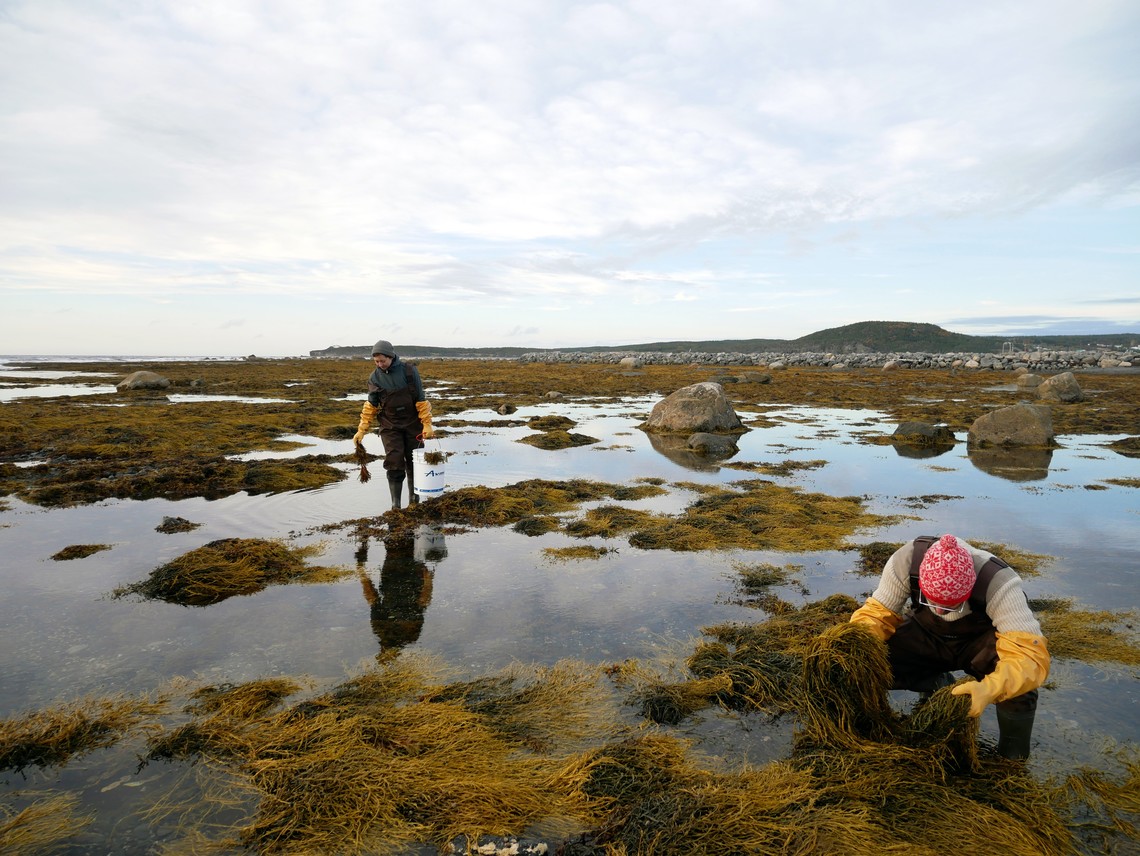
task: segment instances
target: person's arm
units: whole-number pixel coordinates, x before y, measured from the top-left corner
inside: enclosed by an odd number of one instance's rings
[[[886,562],[877,588],[862,606],[853,613],[850,621],[864,626],[878,638],[885,642],[892,636],[903,620],[902,612],[910,595],[909,580],[909,571],[914,542],[909,542],[894,553]]]
[[[411,377],[414,385],[414,395],[416,410],[423,427],[422,435],[426,440],[434,437],[434,430],[431,423],[432,417],[431,405],[426,399],[421,378],[417,368],[409,365]]]
[[[362,407],[357,431],[353,438],[356,445],[361,445],[364,437],[371,425],[372,421],[379,409],[370,402],[366,400]]]
[[[987,705],[1016,697],[1041,686],[1048,677],[1050,660],[1045,637],[1014,631],[1006,634],[997,634],[996,645],[998,660],[994,670],[981,680],[957,685],[950,691],[954,695],[969,695],[971,704],[970,715],[976,717],[981,715]]]
[[[1048,678],[1051,662],[1046,640],[1036,619],[1029,608],[1019,577],[1011,569],[1003,569],[994,579],[987,600],[987,612],[996,629],[996,645],[998,660],[994,670],[980,681],[962,684],[951,690],[954,695],[969,695],[971,700],[971,716],[980,716],[987,705],[1016,697],[1041,686]]]

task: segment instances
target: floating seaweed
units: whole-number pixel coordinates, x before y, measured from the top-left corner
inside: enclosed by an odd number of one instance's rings
[[[474,842],[480,835],[509,835],[545,818],[565,827],[574,806],[549,786],[557,765],[546,753],[598,740],[613,713],[604,704],[596,668],[566,662],[544,670],[515,669],[486,679],[438,685],[427,661],[404,658],[378,666],[328,692],[275,713],[264,712],[249,719],[226,718],[214,710],[152,742],[152,758],[206,759],[229,774],[209,779],[204,801],[221,811],[238,804],[253,806],[252,813],[230,837],[212,843],[214,848],[234,846],[260,853],[394,853],[411,843],[430,842],[443,849],[458,836]],[[179,812],[178,804],[166,804],[166,812]]]
[[[50,794],[34,799],[30,804],[19,810],[0,802],[0,852],[15,854],[32,854],[58,852],[68,840],[76,836],[94,820],[93,813],[78,813],[78,798],[69,794]]]
[[[618,552],[614,548],[585,545],[556,548],[544,548],[543,554],[552,560],[561,561],[566,561],[590,559],[598,559],[610,553]]]
[[[111,549],[111,545],[105,544],[84,544],[80,545],[71,545],[58,551],[49,558],[55,561],[63,561],[79,559],[88,557],[102,551]]]
[[[271,585],[302,582],[325,582],[347,574],[347,570],[307,565],[306,559],[321,549],[318,545],[295,549],[275,540],[228,538],[214,541],[187,553],[159,567],[145,580],[116,590],[113,595],[118,598],[131,594],[188,606],[205,606],[217,603],[234,596],[253,594]]]
[[[544,450],[556,450],[584,446],[600,442],[597,438],[575,432],[568,432],[564,430],[550,430],[520,438],[518,441]]]
[[[160,524],[154,530],[166,534],[180,533],[192,531],[200,527],[202,524],[195,523],[181,517],[175,517],[165,516]]]
[[[148,719],[166,711],[166,701],[145,698],[107,697],[83,699],[54,708],[0,721],[0,769],[22,770],[30,766],[44,767],[64,764],[74,756],[112,745],[128,732]]]
[[[1140,639],[1135,628],[1137,617],[1136,611],[1119,612],[1075,609],[1071,599],[1030,599],[1030,607],[1034,610],[1048,643],[1051,656],[1060,659],[1064,658],[1097,663],[1116,663],[1128,666],[1140,666]]]

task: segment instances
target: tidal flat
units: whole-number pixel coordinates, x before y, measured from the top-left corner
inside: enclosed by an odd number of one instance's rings
[[[1140,555],[1140,372],[1077,372],[1084,400],[1051,406],[1056,445],[1034,450],[968,450],[965,432],[986,411],[1032,398],[998,371],[736,369],[719,366],[550,365],[484,360],[419,360],[438,434],[427,446],[445,454],[446,490],[410,509],[390,510],[375,434],[358,457],[352,444],[370,365],[365,359],[8,362],[0,389],[0,530],[5,596],[0,603],[0,850],[81,854],[112,846],[132,853],[430,853],[477,848],[573,854],[732,852],[879,853],[891,846],[929,853],[939,831],[984,853],[998,840],[1008,853],[1125,853],[1137,843],[1138,570]],[[816,646],[873,588],[882,559],[907,538],[950,531],[1002,555],[1021,571],[1055,657],[1039,706],[1031,761],[1013,770],[988,751],[997,736],[992,709],[976,724],[979,758],[951,739],[917,740],[911,693],[890,693],[873,732],[842,736],[818,725],[807,668]],[[713,460],[639,428],[655,404],[677,388],[710,379],[721,383],[747,428],[733,457]],[[959,442],[933,449],[891,443],[896,425],[915,420],[946,424]],[[169,389],[118,392],[114,383],[141,368],[170,379]]]

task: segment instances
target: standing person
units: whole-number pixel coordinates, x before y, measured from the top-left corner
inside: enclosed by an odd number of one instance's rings
[[[378,418],[380,436],[385,450],[384,467],[389,485],[393,508],[400,509],[403,483],[408,480],[409,504],[417,504],[412,463],[412,450],[424,447],[421,439],[433,437],[430,403],[426,401],[422,382],[416,367],[402,362],[389,341],[380,339],[374,344],[372,357],[375,367],[368,380],[368,399],[363,405],[354,441],[359,447],[374,418]]]
[[[947,533],[940,538],[925,536],[905,544],[886,561],[877,589],[849,620],[863,625],[887,644],[893,676],[893,688],[928,693],[953,682],[952,671],[963,670],[976,680],[953,687],[952,694],[970,696],[970,716],[979,717],[987,705],[995,703],[999,731],[998,752],[1004,757],[1021,760],[1028,758],[1039,687],[1048,677],[1050,662],[1046,641],[1028,603],[1019,574],[999,558]]]

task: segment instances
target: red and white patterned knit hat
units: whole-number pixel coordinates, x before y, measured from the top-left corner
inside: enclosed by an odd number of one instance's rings
[[[923,558],[919,570],[919,589],[929,600],[939,605],[956,606],[969,598],[976,580],[976,574],[971,554],[961,546],[953,535],[946,534],[928,549]]]

